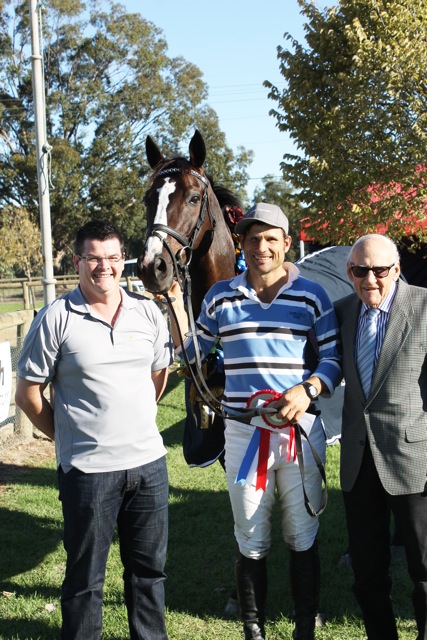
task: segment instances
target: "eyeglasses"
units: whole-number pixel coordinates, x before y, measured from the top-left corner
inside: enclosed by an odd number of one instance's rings
[[[394,263],[389,266],[379,266],[371,267],[355,265],[351,265],[350,268],[353,275],[358,278],[365,278],[371,270],[376,278],[384,278],[388,276],[390,269],[396,264]]]
[[[105,257],[99,257],[88,255],[90,256],[81,256],[77,254],[78,260],[85,260],[89,265],[93,266],[101,264],[103,260],[107,261],[110,264],[118,263],[124,258],[124,254],[120,255],[116,255]]]

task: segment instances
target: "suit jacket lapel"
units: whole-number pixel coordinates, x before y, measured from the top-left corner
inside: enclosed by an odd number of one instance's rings
[[[378,392],[392,368],[394,362],[403,345],[406,338],[412,327],[410,321],[410,317],[413,313],[410,295],[407,286],[404,282],[400,282],[397,289],[396,295],[390,310],[390,314],[379,358],[374,373],[369,398],[370,401]]]
[[[363,390],[361,386],[354,354],[355,339],[357,330],[361,303],[356,294],[349,300],[341,325],[341,336],[343,344],[344,356],[347,360],[348,364],[346,368],[347,372],[346,382],[354,391],[354,393],[360,396],[360,400],[365,404],[365,398]]]

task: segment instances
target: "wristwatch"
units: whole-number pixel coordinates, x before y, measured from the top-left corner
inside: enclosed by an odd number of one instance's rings
[[[319,393],[317,389],[314,385],[307,382],[302,382],[301,384],[304,388],[308,396],[311,400],[315,400],[319,397]]]

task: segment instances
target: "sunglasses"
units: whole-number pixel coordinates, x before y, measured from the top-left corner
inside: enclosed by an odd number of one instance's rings
[[[391,266],[380,266],[370,267],[355,265],[351,265],[350,268],[353,275],[358,278],[362,278],[366,277],[371,270],[376,278],[384,278],[388,276],[390,269],[394,266],[394,262]]]

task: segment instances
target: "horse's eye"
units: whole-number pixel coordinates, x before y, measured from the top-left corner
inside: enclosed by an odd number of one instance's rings
[[[191,196],[190,201],[191,204],[198,204],[200,201],[200,195],[198,194],[194,194],[196,195]]]

